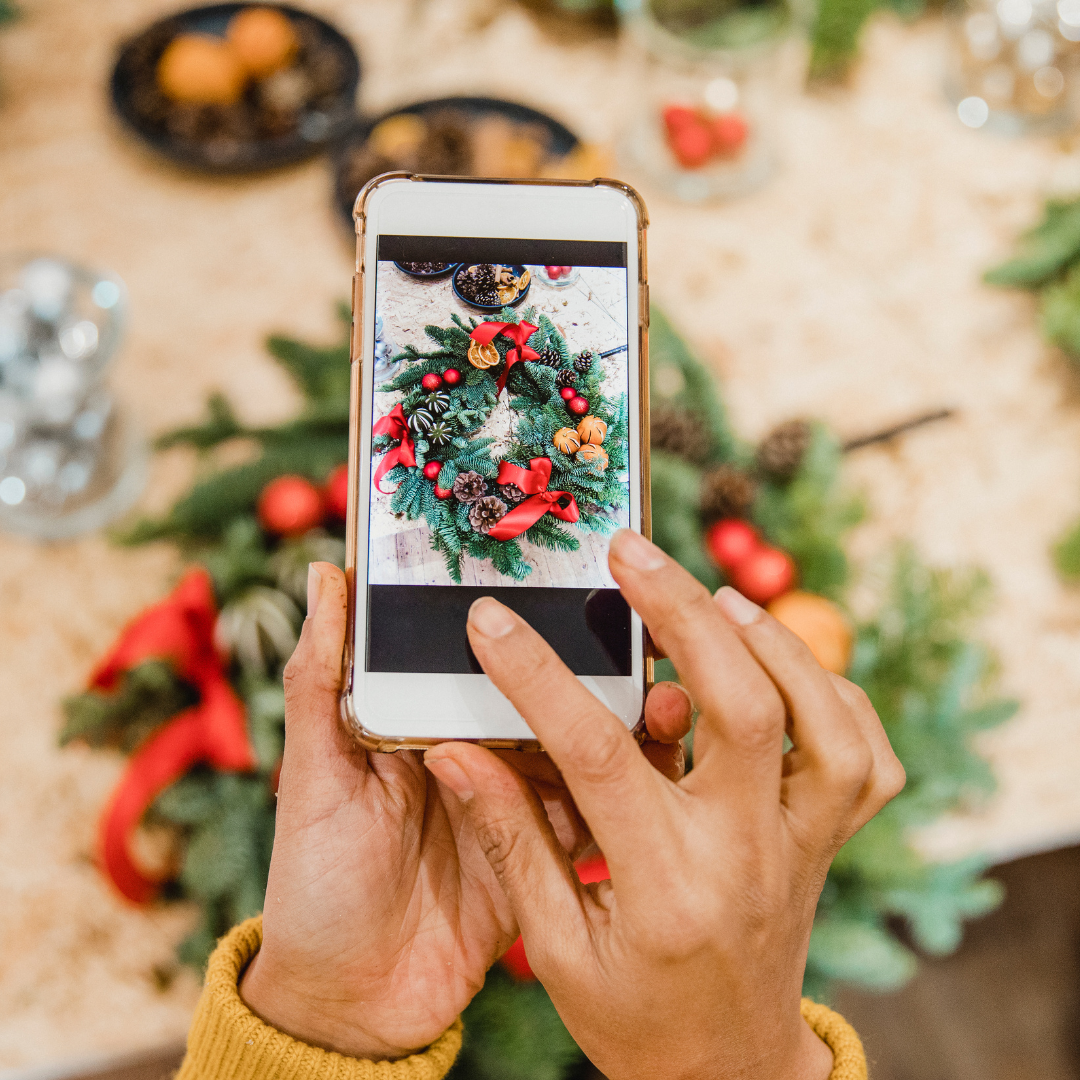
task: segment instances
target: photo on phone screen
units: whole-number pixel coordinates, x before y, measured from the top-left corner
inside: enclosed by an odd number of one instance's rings
[[[525,617],[578,676],[628,676],[631,671],[631,616],[606,565],[610,534],[631,522],[631,439],[636,438],[637,417],[631,417],[626,244],[620,242],[379,235],[375,273],[375,341],[371,409],[367,586],[367,672],[481,673],[464,631],[469,607],[478,596],[493,596]]]

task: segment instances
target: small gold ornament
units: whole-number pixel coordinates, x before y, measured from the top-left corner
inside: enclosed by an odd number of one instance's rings
[[[470,343],[468,351],[469,362],[476,368],[483,370],[496,366],[500,360],[498,351],[494,344],[489,343],[483,346],[475,340]]]
[[[553,442],[556,448],[564,454],[571,455],[575,453],[579,450],[581,443],[577,433],[574,429],[567,427],[557,430],[553,437]]]
[[[607,433],[607,424],[596,416],[586,415],[579,423],[577,427],[577,434],[583,444],[602,444]]]
[[[605,471],[608,464],[608,453],[598,444],[585,443],[575,455],[576,459],[580,462],[593,465],[601,472]]]

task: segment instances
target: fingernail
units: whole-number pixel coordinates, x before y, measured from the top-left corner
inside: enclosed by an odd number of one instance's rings
[[[514,629],[516,621],[512,613],[502,604],[490,597],[482,597],[473,602],[469,610],[468,621],[471,626],[485,636],[492,638],[499,638],[508,634]]]
[[[715,599],[723,612],[731,621],[741,626],[747,626],[756,621],[762,615],[762,609],[733,588],[729,586],[724,586],[715,594]]]
[[[314,617],[318,604],[321,586],[322,577],[313,564],[309,564],[307,583],[307,617]]]
[[[652,571],[661,568],[665,563],[665,557],[660,549],[644,538],[641,534],[629,529],[620,529],[613,537],[611,543],[611,553],[621,562],[639,571]]]
[[[427,768],[463,802],[468,802],[474,795],[469,778],[456,762],[449,758],[432,757],[426,754],[424,761]]]

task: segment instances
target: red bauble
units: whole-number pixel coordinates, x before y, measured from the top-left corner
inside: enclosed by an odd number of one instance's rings
[[[713,560],[724,570],[728,572],[752,555],[762,546],[758,533],[747,521],[736,518],[727,518],[716,521],[708,530],[706,536],[706,546]]]
[[[348,502],[348,464],[342,464],[331,472],[324,484],[323,491],[323,499],[327,514],[342,521],[346,518]]]
[[[435,460],[430,460],[424,465],[423,470],[424,476],[430,480],[436,480],[441,470],[442,463]]]
[[[695,110],[686,106],[670,105],[664,108],[662,115],[665,128],[669,136],[676,132],[698,124],[699,118]]]
[[[451,498],[453,494],[453,489],[442,488],[436,484],[435,489],[435,494],[438,499],[445,500]]]
[[[577,392],[575,388],[571,387],[564,387],[560,389],[560,395],[564,400],[568,401],[577,396]]]
[[[564,269],[562,266],[552,265],[545,266],[545,271],[548,277],[553,280],[556,280],[563,276]]]
[[[421,381],[421,385],[425,390],[430,391],[437,390],[442,385],[443,377],[436,373],[429,373],[424,375]]]
[[[324,517],[323,495],[313,483],[304,477],[293,475],[286,475],[273,480],[263,489],[258,502],[258,517],[263,528],[272,535],[289,536],[299,535],[319,525]]]
[[[520,936],[501,958],[502,964],[516,981],[530,981],[536,978],[525,952],[523,940]],[[574,866],[581,884],[596,883],[610,878],[610,873],[603,855],[596,855],[582,861]]]
[[[462,377],[460,370],[454,368],[450,368],[443,372],[442,378],[447,385],[454,386],[458,384]]]
[[[767,604],[788,591],[795,585],[796,569],[793,561],[787,553],[768,546],[763,546],[735,567],[730,573],[732,585],[747,598],[761,605]]]
[[[711,155],[713,146],[712,134],[707,124],[701,122],[677,130],[668,134],[668,145],[681,167],[685,169],[697,169],[704,165]]]
[[[570,412],[576,415],[585,415],[589,409],[589,403],[586,398],[579,396],[575,396],[566,401],[566,406]]]
[[[721,155],[733,155],[741,150],[748,136],[749,129],[746,120],[737,113],[729,113],[716,117],[712,122],[712,138],[715,152]]]

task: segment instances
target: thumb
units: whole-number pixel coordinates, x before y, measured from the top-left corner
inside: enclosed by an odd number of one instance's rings
[[[443,743],[425,753],[425,766],[461,801],[474,830],[477,845],[489,863],[512,908],[525,941],[531,965],[540,979],[566,952],[572,953],[581,944],[585,929],[581,898],[573,869],[549,821],[539,796],[520,773],[492,752],[472,744]]]
[[[299,642],[284,671],[286,744],[279,791],[279,804],[286,804],[285,793],[298,784],[308,790],[308,798],[340,799],[336,778],[347,784],[353,782],[357,766],[362,764],[363,754],[358,745],[348,737],[339,720],[339,697],[342,680],[342,661],[346,624],[347,598],[345,576],[339,568],[328,562],[317,562],[310,565],[308,587],[308,612]]]

